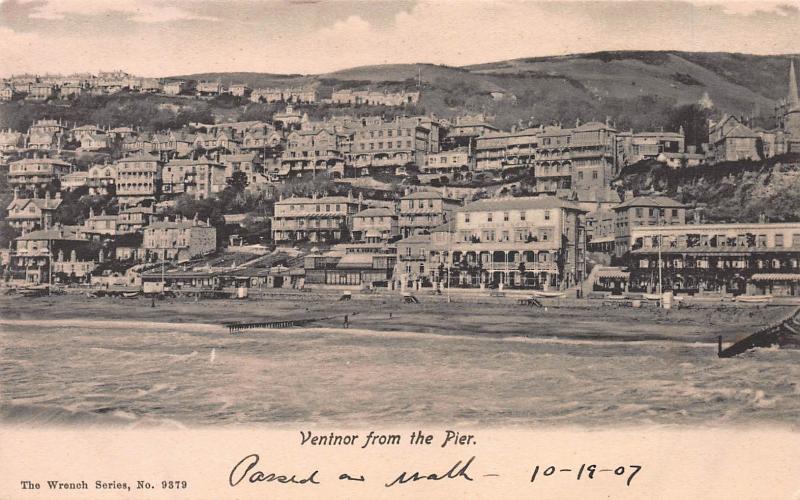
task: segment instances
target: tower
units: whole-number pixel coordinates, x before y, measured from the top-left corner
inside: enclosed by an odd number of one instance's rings
[[[794,63],[792,60],[790,64],[789,87],[784,118],[784,127],[785,131],[792,134],[793,141],[800,140],[800,97],[798,94],[798,86]]]
[[[798,87],[796,74],[793,59],[790,63],[789,88],[783,121],[783,127],[784,131],[787,135],[787,152],[800,152],[800,97],[798,94]]]

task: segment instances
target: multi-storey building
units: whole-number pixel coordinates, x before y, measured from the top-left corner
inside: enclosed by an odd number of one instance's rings
[[[615,253],[617,257],[622,257],[632,248],[632,233],[634,229],[643,226],[680,225],[685,224],[686,218],[686,206],[670,198],[662,196],[640,196],[630,198],[613,207],[614,215],[614,227]]]
[[[509,141],[510,133],[502,131],[496,132],[489,132],[477,138],[475,142],[475,166],[476,170],[501,170],[504,165],[505,156]]]
[[[429,153],[435,153],[439,151],[439,128],[438,123],[418,117],[403,118],[397,117],[394,121],[384,122],[380,119],[366,121],[355,130],[349,155],[350,160],[354,168],[363,175],[367,175],[372,169],[389,168],[401,169],[412,162],[418,165],[424,164],[424,154]]]
[[[556,197],[530,197],[486,200],[471,203],[455,211],[453,222],[433,229],[429,235],[417,235],[398,241],[398,267],[395,275],[405,282],[416,281],[448,282],[450,286],[471,287],[497,286],[542,289],[555,288],[562,289],[580,282],[585,275],[585,237],[580,215],[585,211],[573,203]]]
[[[108,238],[112,238],[118,234],[118,215],[107,215],[104,209],[100,214],[95,214],[93,209],[90,208],[89,215],[80,231],[91,239],[99,240],[103,240]]]
[[[468,152],[466,148],[457,149],[426,154],[424,158],[424,164],[420,166],[420,171],[427,173],[446,173],[466,171],[470,170],[471,164],[472,163]]]
[[[499,132],[498,128],[486,122],[483,114],[471,116],[457,116],[454,121],[448,124],[446,128],[446,132],[443,138],[443,148],[449,149],[453,149],[462,147],[467,149],[470,154],[474,151],[477,138],[483,135],[494,132]]]
[[[193,220],[180,219],[173,221],[154,222],[144,228],[143,248],[146,260],[170,260],[185,261],[197,256],[207,255],[216,251],[216,230],[209,222],[199,221],[196,216]]]
[[[124,233],[134,233],[142,231],[145,226],[155,221],[156,217],[154,206],[134,206],[121,209],[117,216],[117,232],[121,234]]]
[[[755,132],[735,117],[726,115],[718,123],[712,123],[709,129],[709,142],[712,149],[714,162],[736,161],[743,160],[760,160],[758,149],[760,138]]]
[[[668,290],[683,293],[717,292],[739,294],[800,295],[800,223],[741,223],[737,224],[689,224],[669,226],[640,226],[631,231],[632,247],[628,256],[630,275],[629,289],[638,291]]]
[[[90,255],[89,241],[80,231],[80,226],[63,226],[58,224],[46,229],[42,229],[29,232],[15,239],[15,249],[12,255],[12,268],[19,270],[26,282],[34,284],[55,282],[57,278],[68,278],[70,274],[64,273],[58,276],[61,270],[56,268],[56,261],[64,262],[67,255],[70,262],[78,262],[78,258],[84,262],[92,262],[94,256]],[[90,263],[88,267],[71,266],[76,275],[80,272],[84,277],[94,268],[94,264]]]
[[[274,215],[271,219],[271,226],[273,241],[280,242],[308,241],[315,242],[333,242],[342,240],[349,233],[351,217],[365,207],[363,201],[355,199],[350,195],[346,197],[338,196],[319,197],[315,195],[310,198],[294,197],[280,200],[274,204]]]
[[[185,81],[169,81],[164,83],[163,88],[163,93],[170,95],[179,95],[183,92],[189,88]]]
[[[42,119],[35,122],[29,127],[28,132],[30,134],[42,133],[63,135],[67,130],[65,125],[61,121],[52,119]]]
[[[250,95],[250,100],[254,102],[260,102],[273,103],[282,102],[305,103],[315,103],[318,99],[318,94],[316,89],[312,88],[268,88],[264,89],[254,89]]]
[[[623,166],[648,159],[657,159],[661,153],[685,153],[685,136],[682,126],[678,132],[635,132],[631,131],[618,133],[616,138],[619,154],[617,161],[619,166]]]
[[[86,86],[80,83],[68,83],[60,86],[59,93],[61,98],[73,98],[81,95],[86,92]]]
[[[400,92],[396,92],[363,90],[341,89],[332,91],[331,101],[335,104],[360,105],[362,104],[367,105],[398,106],[412,105],[418,102],[420,95],[419,91],[410,92],[406,91]]]
[[[31,85],[27,99],[34,100],[44,101],[55,97],[55,87],[53,84],[45,83],[36,83]]]
[[[258,184],[262,179],[263,166],[260,156],[254,152],[236,154],[220,155],[218,160],[225,168],[224,174],[226,179],[230,179],[235,172],[243,172],[247,178],[248,186]]]
[[[342,148],[347,139],[333,130],[322,129],[307,131],[293,131],[288,135],[286,147],[281,158],[282,167],[289,169],[290,175],[299,175],[306,172],[312,173],[338,170],[339,174],[343,173],[345,158]]]
[[[617,144],[615,138],[617,131],[607,123],[589,122],[573,129],[570,141],[569,155],[571,160],[572,176],[572,189],[577,192],[579,197],[603,198],[608,187],[617,174],[616,159]]]
[[[382,242],[380,243],[351,243],[335,245],[330,251],[323,254],[315,254],[307,255],[304,260],[305,276],[305,284],[317,284],[351,286],[371,286],[375,284],[381,284],[385,286],[391,279],[397,259],[396,248],[392,245]]]
[[[402,196],[399,209],[399,229],[402,236],[406,237],[428,231],[447,222],[451,217],[454,210],[461,206],[461,201],[447,198],[437,191],[416,191]]]
[[[90,167],[87,173],[86,184],[91,194],[108,194],[113,192],[117,177],[116,166],[109,164],[95,164]]]
[[[376,207],[362,210],[352,216],[352,240],[370,243],[378,243],[393,240],[399,236],[398,215],[394,210],[384,207]]]
[[[572,162],[570,154],[572,135],[572,130],[562,128],[558,126],[546,127],[540,132],[534,161],[535,188],[537,192],[554,194],[561,189],[570,189],[572,185]]]
[[[169,161],[162,169],[162,192],[164,196],[177,196],[186,194],[198,199],[206,199],[226,188],[226,166],[220,163],[203,157],[198,159],[177,159]]]
[[[232,84],[229,89],[231,95],[238,97],[245,97],[250,94],[251,90],[246,84]]]
[[[220,95],[226,91],[225,87],[219,81],[215,82],[208,82],[202,81],[197,83],[196,87],[196,91],[197,95],[204,96],[215,96]]]
[[[2,155],[15,153],[24,148],[25,146],[25,136],[20,132],[9,130],[5,131],[0,131],[0,153]]]
[[[163,163],[159,158],[147,153],[141,153],[118,160],[116,166],[117,176],[115,184],[117,196],[121,205],[133,205],[145,200],[155,200],[160,195],[161,189]]]
[[[18,187],[34,190],[38,188],[43,188],[59,179],[72,171],[72,165],[59,159],[49,158],[26,158],[9,163],[8,182],[12,188]]]

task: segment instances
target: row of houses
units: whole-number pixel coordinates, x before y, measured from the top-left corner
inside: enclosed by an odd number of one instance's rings
[[[158,93],[163,91],[163,84],[157,79],[134,76],[122,71],[101,72],[96,75],[91,74],[55,75],[15,75],[0,82],[0,101],[9,101],[21,98],[36,101],[45,101],[56,98],[69,99],[85,94],[102,95],[114,94],[123,90],[146,93]]]
[[[61,282],[89,282],[93,273],[108,262],[128,262],[132,264],[148,262],[183,261],[213,253],[217,249],[216,230],[208,221],[186,220],[179,217],[169,220],[139,207],[111,215],[90,213],[83,225],[71,226],[56,223],[43,228],[27,232],[15,239],[13,249],[9,253],[7,270],[13,278],[35,284]]]

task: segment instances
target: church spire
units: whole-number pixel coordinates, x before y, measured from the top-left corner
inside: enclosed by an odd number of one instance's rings
[[[792,109],[800,107],[800,97],[798,94],[798,85],[793,60],[790,60],[790,73],[789,84],[788,105],[789,109]]]

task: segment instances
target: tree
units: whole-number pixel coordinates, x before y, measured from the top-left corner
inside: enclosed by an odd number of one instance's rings
[[[237,191],[242,193],[247,186],[249,182],[246,173],[241,171],[235,171],[226,181],[227,185]]]
[[[667,129],[677,132],[682,127],[684,131],[687,145],[692,145],[699,146],[700,144],[708,142],[708,121],[711,111],[698,104],[690,104],[673,108],[667,119]]]

